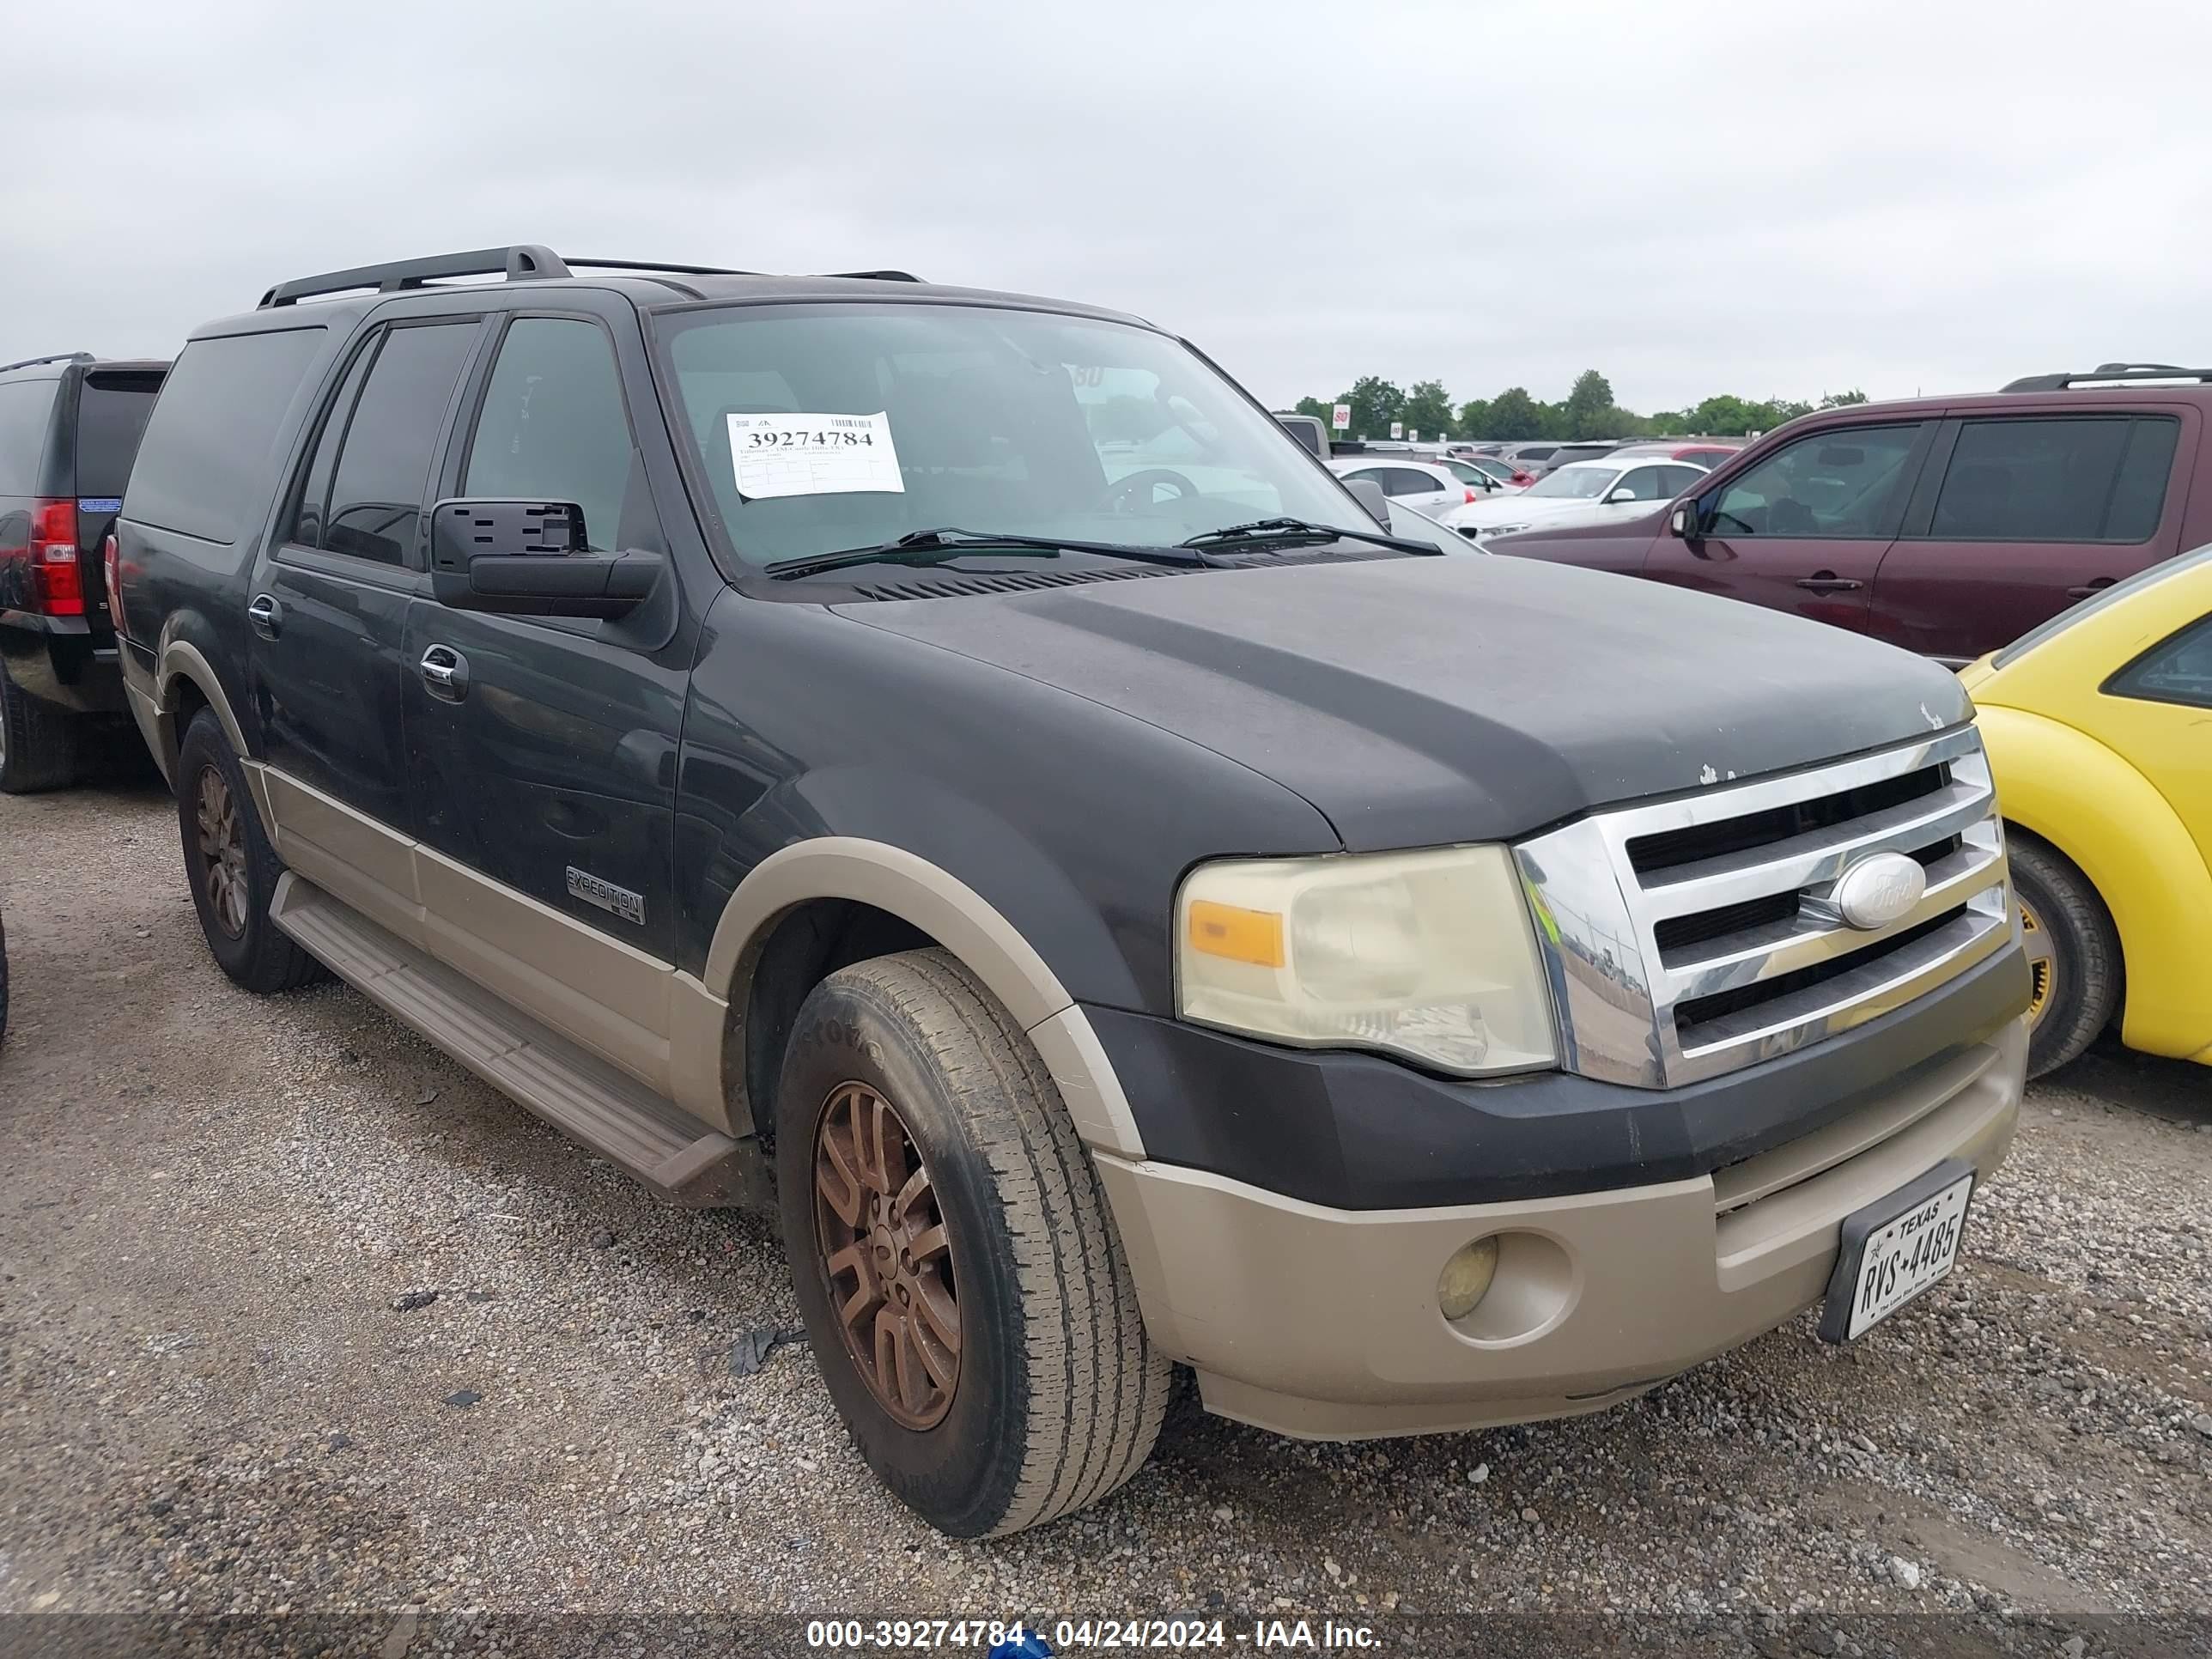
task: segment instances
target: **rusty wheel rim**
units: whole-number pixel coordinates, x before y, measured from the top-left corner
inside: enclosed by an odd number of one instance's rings
[[[2057,961],[2051,933],[2044,927],[2035,910],[2023,901],[2020,904],[2023,944],[2031,970],[2032,985],[2029,1016],[2030,1030],[2039,1028],[2048,1013],[2056,987]]]
[[[951,1408],[959,1377],[962,1329],[948,1226],[927,1169],[906,1125],[890,1102],[866,1083],[846,1082],[831,1091],[817,1119],[814,1150],[817,1245],[835,1314],[849,1356],[879,1405],[901,1425],[917,1431],[935,1426]]]
[[[213,765],[202,768],[197,781],[195,816],[202,886],[216,923],[229,939],[241,938],[246,929],[248,886],[243,834],[235,799],[220,773]]]

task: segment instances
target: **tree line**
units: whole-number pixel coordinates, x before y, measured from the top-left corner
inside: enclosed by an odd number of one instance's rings
[[[1300,398],[1295,411],[1329,421],[1335,402],[1351,405],[1351,437],[1388,438],[1393,422],[1424,438],[1498,441],[1618,439],[1662,435],[1743,436],[1771,428],[1814,410],[1865,403],[1867,395],[1856,389],[1824,395],[1817,404],[1787,399],[1752,400],[1728,394],[1710,397],[1691,408],[1641,415],[1618,406],[1607,378],[1594,368],[1579,374],[1565,401],[1541,403],[1522,386],[1509,387],[1494,397],[1454,404],[1441,381],[1417,381],[1409,392],[1377,376],[1363,376],[1334,399]]]

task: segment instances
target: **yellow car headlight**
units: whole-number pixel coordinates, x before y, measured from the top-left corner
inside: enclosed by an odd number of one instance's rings
[[[1440,1070],[1469,1075],[1542,1068],[1555,1062],[1553,1011],[1529,918],[1509,851],[1486,844],[1414,852],[1265,860],[1226,860],[1200,866],[1185,880],[1177,903],[1178,1012],[1190,1021],[1304,1047],[1369,1048],[1397,1054]]]

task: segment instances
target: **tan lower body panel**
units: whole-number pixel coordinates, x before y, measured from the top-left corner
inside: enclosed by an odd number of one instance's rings
[[[252,766],[275,849],[286,866],[398,939],[444,963],[708,1123],[730,1129],[718,1064],[724,1006],[696,979],[495,881],[271,767]],[[687,1047],[680,1061],[673,1049],[679,1037]]]
[[[1173,1358],[1195,1367],[1208,1409],[1291,1436],[1335,1440],[1451,1431],[1596,1410],[1774,1328],[1821,1299],[1838,1255],[1841,1220],[1954,1156],[1988,1176],[2008,1150],[2021,1091],[2026,1030],[2016,1022],[1992,1041],[1823,1131],[1722,1175],[1620,1190],[1494,1204],[1375,1212],[1333,1210],[1198,1171],[1098,1154],[1097,1160],[1131,1264],[1151,1336]],[[1492,1236],[1501,1240],[1495,1281],[1473,1314],[1454,1324],[1438,1309],[1438,1274],[1462,1245]]]

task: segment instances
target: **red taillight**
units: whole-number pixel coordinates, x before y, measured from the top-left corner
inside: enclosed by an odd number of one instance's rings
[[[76,538],[76,504],[73,500],[37,500],[32,512],[29,548],[33,607],[48,616],[84,616],[85,601]]]
[[[1478,493],[1474,488],[1469,486],[1465,489],[1465,501],[1468,503],[1473,503],[1478,501]]]
[[[117,535],[112,531],[105,538],[103,546],[103,568],[111,618],[117,633],[125,638],[131,637],[123,605],[118,568],[119,550]]]

